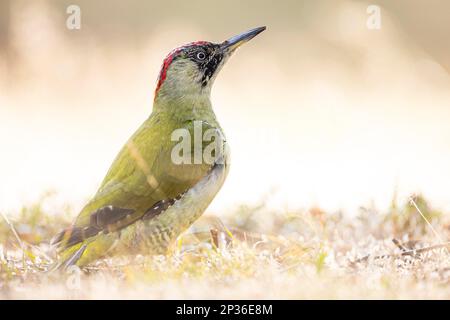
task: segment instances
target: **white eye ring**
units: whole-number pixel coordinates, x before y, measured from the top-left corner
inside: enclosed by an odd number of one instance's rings
[[[198,60],[204,60],[206,58],[206,54],[202,51],[198,52],[196,56]]]

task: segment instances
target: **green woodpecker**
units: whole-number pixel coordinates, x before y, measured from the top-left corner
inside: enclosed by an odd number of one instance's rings
[[[54,237],[51,242],[57,245],[59,256],[57,268],[65,268],[71,265],[83,266],[99,258],[121,252],[125,253],[164,254],[178,236],[192,224],[206,209],[221,187],[227,175],[229,164],[229,152],[222,130],[212,109],[210,94],[213,82],[223,65],[237,48],[263,31],[266,27],[259,27],[231,38],[219,44],[202,41],[194,42],[175,49],[165,58],[159,76],[151,115],[126,143],[112,164],[98,191],[82,210],[72,225]],[[206,159],[209,154],[212,159]]]

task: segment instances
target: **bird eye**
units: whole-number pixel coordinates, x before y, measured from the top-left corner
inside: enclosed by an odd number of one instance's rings
[[[206,58],[206,54],[202,51],[201,51],[197,53],[196,58],[201,61],[205,59]]]

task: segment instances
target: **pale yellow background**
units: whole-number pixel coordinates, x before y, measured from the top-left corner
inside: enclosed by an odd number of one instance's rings
[[[232,149],[232,167],[226,184],[210,208],[211,212],[225,212],[242,203],[256,203],[266,196],[271,207],[286,209],[316,205],[328,210],[343,208],[351,212],[372,201],[381,208],[387,207],[396,188],[401,200],[412,192],[423,192],[437,207],[450,209],[450,28],[450,1],[391,0],[371,2],[359,1],[157,1],[2,1],[0,6],[0,210],[13,211],[50,189],[59,192],[49,210],[57,213],[67,204],[74,205],[75,212],[95,191],[118,150],[151,111],[155,82],[163,58],[173,47],[195,40],[219,41],[252,27],[267,25],[267,30],[236,53],[217,79],[212,96],[216,112],[225,130]],[[82,11],[82,26],[80,31],[70,31],[65,27],[66,9],[69,4],[78,4]],[[366,29],[368,4],[379,4],[381,8],[381,29],[377,31]]]

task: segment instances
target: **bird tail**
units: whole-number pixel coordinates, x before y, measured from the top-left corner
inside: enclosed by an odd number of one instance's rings
[[[60,255],[59,259],[51,266],[50,271],[65,270],[71,266],[77,264],[77,262],[81,257],[85,251],[87,247],[87,243],[83,241],[75,243],[73,243],[74,236],[77,237],[77,228],[71,227],[63,230],[51,239],[50,244],[55,247]]]
[[[58,259],[49,269],[50,272],[57,271],[64,271],[68,269],[70,267],[74,265],[77,265],[77,263],[85,251],[87,247],[88,244],[86,244],[80,243],[64,250],[60,255]]]

